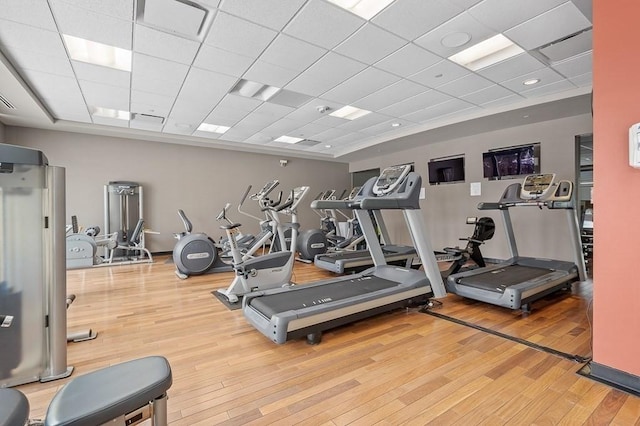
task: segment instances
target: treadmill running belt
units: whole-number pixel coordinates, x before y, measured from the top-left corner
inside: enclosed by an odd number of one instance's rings
[[[469,286],[501,293],[508,287],[528,281],[545,275],[555,271],[551,269],[539,268],[517,265],[511,265],[501,268],[458,279],[457,283]]]
[[[279,294],[257,297],[251,300],[251,306],[268,318],[270,318],[275,314],[292,310],[301,309],[324,303],[340,300],[397,286],[397,282],[374,276],[366,276],[357,278],[335,282],[319,286],[312,286],[306,287],[303,285],[299,287],[294,287],[294,291],[288,292],[287,297],[281,297]]]
[[[319,259],[326,262],[332,262],[336,260],[345,260],[360,259],[364,258],[367,259],[371,259],[371,253],[367,250],[358,250],[354,251],[346,251],[334,253],[333,255],[320,255]],[[392,251],[388,251],[383,249],[383,255],[395,255],[399,253]]]

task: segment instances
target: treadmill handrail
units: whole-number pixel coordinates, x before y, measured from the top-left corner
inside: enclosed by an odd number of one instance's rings
[[[312,209],[351,209],[350,204],[354,201],[350,200],[321,200],[317,199],[312,201],[311,206]]]
[[[513,207],[546,207],[549,209],[573,209],[574,205],[572,201],[562,201],[548,200],[544,201],[536,200],[523,200],[516,202],[480,202],[477,207],[480,210],[504,210]]]

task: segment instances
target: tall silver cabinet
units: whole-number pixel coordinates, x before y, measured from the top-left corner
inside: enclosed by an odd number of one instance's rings
[[[66,278],[65,255],[65,168],[49,166],[47,159],[42,152],[21,147],[0,144],[0,319],[0,387],[13,386],[34,381],[48,381],[71,375],[72,368],[67,366],[66,331]]]

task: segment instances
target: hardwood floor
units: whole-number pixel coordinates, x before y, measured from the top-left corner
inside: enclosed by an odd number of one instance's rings
[[[593,424],[640,425],[640,399],[575,374],[582,364],[453,322],[420,313],[417,309],[395,311],[325,333],[321,345],[311,346],[300,340],[277,346],[245,322],[241,310],[230,311],[211,294],[211,290],[229,285],[231,272],[179,280],[164,257],[157,257],[154,264],[124,265],[68,272],[68,291],[78,297],[68,311],[69,331],[90,327],[99,333],[96,340],[68,345],[68,362],[76,368],[72,377],[125,360],[158,353],[167,357],[173,369],[173,385],[169,391],[169,418],[172,425],[252,424],[351,425],[389,424],[488,424]],[[525,318],[517,312],[448,295],[438,312],[572,354],[590,356],[590,314],[591,282],[576,287],[575,294],[533,304],[533,312]],[[49,400],[68,379],[47,383],[34,383],[18,387],[30,398],[32,418],[43,417]],[[294,282],[302,283],[331,276],[310,265],[296,264]]]

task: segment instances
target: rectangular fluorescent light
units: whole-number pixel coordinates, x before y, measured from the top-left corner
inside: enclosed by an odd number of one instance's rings
[[[92,64],[113,68],[124,71],[131,72],[132,52],[128,50],[95,42],[88,40],[64,34],[63,35],[64,41],[71,59]]]
[[[303,138],[292,137],[284,135],[274,140],[277,142],[281,142],[285,143],[294,144],[300,142],[304,140]]]
[[[510,40],[502,34],[498,34],[492,37],[466,49],[449,57],[448,59],[473,71],[484,68],[524,52],[522,48],[516,45]]]
[[[394,1],[392,0],[328,0],[331,2],[367,20],[369,20]]]
[[[196,129],[199,131],[209,132],[223,134],[230,129],[230,127],[205,123],[203,123]]]
[[[354,120],[358,118],[362,117],[372,112],[351,106],[347,105],[347,106],[341,108],[329,114],[332,116],[349,120]]]
[[[122,120],[130,120],[131,115],[129,111],[125,111],[106,108],[100,107],[91,107],[92,115],[98,117],[119,119]]]

